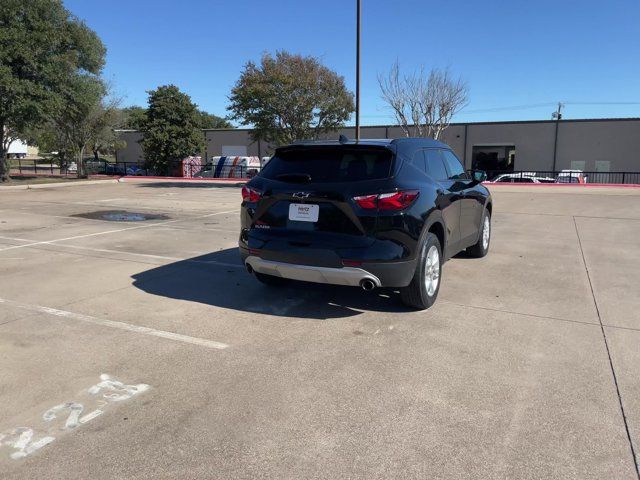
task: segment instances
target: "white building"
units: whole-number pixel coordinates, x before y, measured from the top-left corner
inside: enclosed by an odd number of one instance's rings
[[[9,158],[25,158],[29,152],[29,147],[26,143],[18,139],[13,140],[9,146],[8,153]]]

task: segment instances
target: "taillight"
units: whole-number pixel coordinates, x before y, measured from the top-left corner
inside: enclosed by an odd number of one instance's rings
[[[378,208],[381,210],[401,210],[411,205],[419,195],[419,191],[402,191],[378,195]]]
[[[254,203],[260,200],[261,196],[260,192],[250,187],[244,186],[242,188],[242,197],[243,201]]]
[[[408,191],[401,191],[376,195],[355,196],[353,199],[362,209],[377,209],[387,211],[400,210],[405,209],[413,203],[419,195],[419,191],[415,190]]]
[[[378,195],[366,195],[364,196],[359,196],[352,198],[361,208],[366,209],[374,209],[377,207],[377,203]]]

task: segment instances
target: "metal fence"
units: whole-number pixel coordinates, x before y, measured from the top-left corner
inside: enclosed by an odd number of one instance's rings
[[[487,171],[487,177],[489,181],[499,183],[591,183],[614,184],[640,184],[640,172],[606,172],[584,171],[569,170],[555,171],[538,171],[513,171],[509,172],[501,171]]]
[[[195,165],[187,164],[182,166],[184,177],[197,178],[205,178],[234,179],[232,178],[244,179],[251,178],[258,174],[261,169],[261,166],[229,165],[221,165],[214,163],[213,164],[201,165]]]
[[[100,160],[86,159],[85,164],[88,175],[134,176],[157,176],[171,178],[193,178],[246,179],[257,175],[261,167],[257,166],[231,165],[222,165],[215,163],[203,165],[174,162],[162,171],[147,168],[143,165],[133,162],[111,162]],[[487,179],[492,182],[501,183],[592,183],[615,184],[640,184],[640,172],[604,172],[567,170],[559,171],[537,171],[487,171]],[[11,161],[11,174],[26,175],[70,176],[77,176],[77,167],[75,162],[61,168],[57,161],[16,159]]]
[[[12,159],[14,160],[9,160],[10,164],[10,174],[17,175],[53,175],[51,176],[60,175],[76,175],[76,171],[70,172],[72,171],[67,172],[65,168],[61,168],[59,163],[45,160]]]
[[[148,168],[141,164],[133,162],[110,162],[102,160],[97,161],[92,159],[85,161],[86,172],[90,175],[131,176],[158,176],[172,178],[232,178],[245,179],[254,177],[260,170],[260,166],[228,165],[206,164],[208,165],[186,164],[179,162],[172,162],[167,168],[160,171],[155,169]],[[77,164],[73,162],[61,167],[58,162],[52,161],[16,159],[11,161],[11,174],[16,175],[70,176],[77,176]]]

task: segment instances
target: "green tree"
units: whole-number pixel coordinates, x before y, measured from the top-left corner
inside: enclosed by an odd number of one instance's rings
[[[72,77],[81,73],[87,76],[98,75],[102,69],[106,52],[104,46],[96,34],[64,8],[60,0],[2,0],[0,11],[0,181],[9,181],[9,170],[7,151],[12,138],[23,136],[46,123],[48,117],[62,105],[63,92]]]
[[[197,154],[203,147],[203,137],[200,127],[198,111],[196,106],[191,100],[189,96],[183,93],[174,85],[168,85],[149,92],[149,105],[143,130],[144,136],[140,143],[145,154],[147,166],[158,171],[167,171],[172,162]]]
[[[86,75],[77,75],[68,82],[63,94],[60,106],[44,127],[40,128],[32,137],[37,145],[49,151],[56,151],[61,170],[66,168],[72,160],[76,160],[78,177],[83,178],[87,176],[85,161],[85,152],[88,148],[98,161],[100,153],[114,153],[117,148],[121,148],[126,144],[119,139],[115,129],[121,122],[122,113],[118,106],[119,100],[105,95],[109,90],[99,78]]]
[[[144,130],[144,122],[146,121],[146,117],[147,109],[143,107],[137,106],[132,106],[121,109],[121,113],[120,122],[118,125],[119,128],[127,129],[140,130]]]
[[[144,130],[144,126],[147,116],[147,109],[139,106],[129,106],[131,107],[126,107],[121,110],[121,119],[118,128],[138,130]],[[202,110],[197,110],[198,124],[201,129],[233,128],[232,125],[225,119]]]
[[[50,119],[47,123],[39,127],[28,136],[29,143],[37,145],[41,153],[50,153],[55,152],[55,156],[61,169],[65,170],[74,157],[74,148],[69,142],[65,132],[61,130],[56,122]]]
[[[225,119],[201,110],[198,110],[199,121],[199,125],[201,129],[211,129],[228,128],[232,128],[232,125]]]
[[[120,139],[116,129],[122,122],[122,111],[118,106],[118,100],[114,99],[108,100],[104,99],[98,106],[93,116],[94,121],[91,130],[88,146],[91,150],[96,161],[100,160],[100,153],[114,155],[117,150],[126,147],[126,142]]]
[[[253,138],[277,144],[288,143],[300,139],[315,138],[324,133],[335,130],[342,126],[354,110],[353,95],[346,89],[343,78],[324,66],[315,57],[305,57],[281,51],[273,57],[269,54],[263,54],[260,66],[252,62],[247,63],[229,98],[231,103],[229,109],[232,113],[231,118],[240,122],[244,125],[253,125]]]
[[[61,143],[59,151],[67,152],[72,151],[76,157],[78,178],[85,178],[87,174],[85,167],[84,156],[87,146],[94,147],[99,137],[105,129],[112,127],[109,123],[112,109],[105,106],[104,100],[106,89],[102,81],[95,77],[84,74],[78,74],[67,82],[60,107],[53,117],[52,123],[56,131]]]

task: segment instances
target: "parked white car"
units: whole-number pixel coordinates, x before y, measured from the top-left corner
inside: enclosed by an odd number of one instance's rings
[[[577,170],[565,169],[560,172],[557,177],[554,183],[562,183],[567,184],[572,183],[583,184],[587,183],[587,176],[585,176],[582,170]]]
[[[553,183],[556,181],[552,178],[548,177],[537,176],[536,172],[523,172],[519,173],[503,174],[496,177],[488,183]]]

